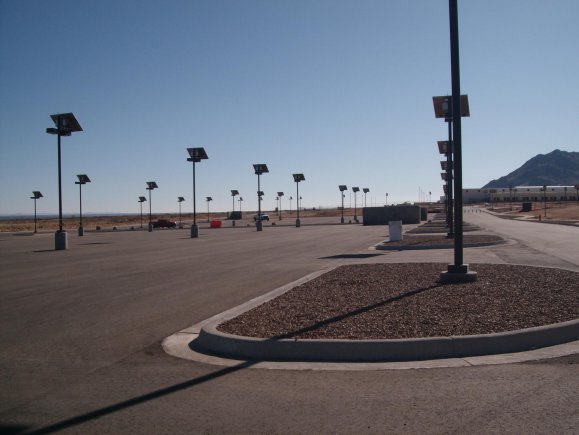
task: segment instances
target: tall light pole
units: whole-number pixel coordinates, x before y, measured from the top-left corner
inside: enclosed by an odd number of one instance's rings
[[[211,200],[212,202],[212,197],[206,197],[207,205],[207,222],[210,222],[210,211],[209,207]]]
[[[452,164],[454,175],[454,221],[455,225],[454,252],[454,265],[449,265],[446,272],[441,273],[441,282],[469,282],[476,281],[477,273],[469,270],[468,264],[464,264],[463,257],[463,221],[462,208],[463,204],[462,193],[462,149],[461,116],[469,116],[468,97],[460,95],[460,73],[458,19],[457,0],[449,0],[450,41],[452,94],[451,102],[452,120],[452,149],[453,157]]]
[[[257,192],[258,200],[258,214],[256,222],[256,231],[262,231],[262,226],[261,205],[261,201],[263,194],[260,187],[260,176],[265,173],[268,173],[269,171],[266,164],[253,164],[255,174],[258,176],[258,188]]]
[[[275,210],[278,217],[279,219],[279,209],[280,205],[279,200],[280,200],[279,196],[276,196],[275,200],[276,202],[276,210]]]
[[[354,220],[357,224],[358,223],[357,212],[357,192],[359,192],[359,187],[352,187],[352,191],[354,192],[354,209],[355,207],[354,216]]]
[[[235,225],[235,196],[239,195],[239,191],[237,190],[231,190],[232,202],[232,215],[231,213],[232,224],[233,228]]]
[[[178,197],[179,215],[179,228],[183,228],[182,223],[181,205],[181,203],[185,201],[184,197]]]
[[[83,236],[84,235],[84,231],[82,219],[82,186],[87,183],[92,182],[86,174],[80,174],[82,175],[77,175],[78,181],[74,183],[79,185],[79,193],[80,215],[80,221],[78,230],[78,234],[79,236]]]
[[[191,227],[191,238],[198,238],[199,232],[198,227],[196,223],[196,195],[195,182],[196,184],[195,175],[195,163],[199,163],[202,160],[208,159],[207,154],[202,146],[197,148],[187,148],[190,157],[186,160],[192,162],[193,170],[193,224]]]
[[[284,192],[277,192],[279,200],[279,220],[282,220],[282,197],[284,196]]]
[[[366,209],[366,196],[368,192],[370,192],[369,188],[363,188],[364,198],[364,206]]]
[[[240,219],[242,219],[242,205],[243,199],[241,196],[238,198],[239,206]]]
[[[293,174],[294,181],[296,182],[296,198],[302,199],[299,195],[299,184],[301,181],[305,181],[305,177],[303,173],[296,173],[298,174]],[[297,212],[296,227],[301,227],[300,212],[299,199],[298,201]]]
[[[343,225],[344,221],[344,198],[345,196],[344,191],[348,190],[346,185],[339,185],[339,188],[341,196],[341,222]]]
[[[57,128],[47,128],[46,133],[57,135],[58,139],[58,181],[59,203],[59,229],[55,234],[55,250],[64,250],[68,249],[68,244],[67,233],[63,230],[62,211],[62,198],[61,165],[61,136],[70,136],[73,132],[84,131],[72,113],[67,113],[63,114],[56,114],[50,116]]]
[[[292,201],[293,197],[291,195],[289,198],[290,205],[289,208],[289,213],[291,216],[292,208]]]
[[[43,197],[42,193],[39,191],[34,191],[32,192],[33,196],[29,198],[34,200],[34,233],[37,233],[37,206],[36,202],[38,198],[39,199]]]
[[[146,197],[142,196],[139,196],[139,200],[138,201],[140,205],[140,228],[143,228],[143,215],[142,204],[147,201]]]
[[[149,181],[151,182],[146,182],[147,186],[147,190],[149,191],[149,217],[148,232],[152,232],[153,227],[152,222],[152,210],[151,191],[159,187],[155,181]]]
[[[385,196],[385,206],[389,205],[388,204],[388,193],[386,193]]]

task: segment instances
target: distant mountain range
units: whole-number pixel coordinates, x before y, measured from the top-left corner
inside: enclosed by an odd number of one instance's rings
[[[541,186],[545,185],[552,186],[561,185],[572,186],[579,183],[579,152],[572,152],[562,151],[557,149],[547,154],[540,154],[534,157],[529,160],[519,168],[505,176],[487,183],[483,188],[504,188],[512,186]]]

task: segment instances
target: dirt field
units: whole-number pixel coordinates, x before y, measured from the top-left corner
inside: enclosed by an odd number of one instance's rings
[[[521,205],[516,203],[513,204],[513,211],[510,211],[510,204],[491,207],[487,206],[486,208],[495,212],[510,216],[535,220],[560,221],[579,221],[579,205],[575,202],[557,202],[547,203],[546,216],[545,215],[545,203],[535,202],[530,212],[520,212]]]

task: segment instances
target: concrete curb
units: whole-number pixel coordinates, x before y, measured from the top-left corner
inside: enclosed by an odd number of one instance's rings
[[[384,243],[390,242],[386,240],[385,241],[374,246],[376,250],[394,251],[411,250],[418,250],[441,249],[450,249],[454,248],[454,244],[432,245],[421,246],[419,245],[395,246],[385,246]],[[493,246],[497,245],[506,244],[508,241],[504,239],[495,241],[491,242],[471,243],[464,243],[462,247],[469,248],[478,247]]]
[[[515,331],[483,335],[387,340],[328,340],[268,339],[236,336],[217,331],[218,322],[203,326],[195,343],[196,349],[231,358],[246,360],[277,361],[317,361],[350,362],[417,361],[430,359],[457,358],[519,352],[571,342],[579,339],[579,320]]]
[[[217,330],[218,325],[276,297],[339,266],[336,266],[315,272],[232,309],[212,317],[179,333],[195,335],[197,338],[188,346],[194,351],[243,360],[282,361],[378,362],[391,361],[416,361],[449,358],[459,358],[520,352],[571,342],[579,339],[579,319],[561,323],[513,331],[482,335],[383,340],[325,340],[303,339],[270,339],[238,336],[225,333]]]

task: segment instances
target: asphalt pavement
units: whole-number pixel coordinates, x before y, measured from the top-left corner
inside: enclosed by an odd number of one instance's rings
[[[259,234],[253,227],[202,231],[199,239],[190,239],[188,230],[90,233],[81,238],[71,233],[69,251],[53,251],[53,235],[0,236],[0,431],[50,433],[320,433],[451,433],[476,432],[574,433],[579,425],[577,355],[537,362],[488,366],[401,370],[270,370],[251,367],[251,362],[225,367],[175,358],[164,353],[160,342],[171,334],[317,270],[339,264],[411,261],[452,261],[452,251],[377,252],[368,248],[387,237],[387,228],[347,225],[267,226]],[[513,242],[507,246],[466,249],[465,261],[549,265],[579,270],[576,243],[579,227],[572,234],[557,232],[558,225],[544,225],[557,245],[557,256],[543,242],[513,235]],[[479,223],[496,232],[504,220],[481,215]],[[570,258],[560,254],[567,248]]]

